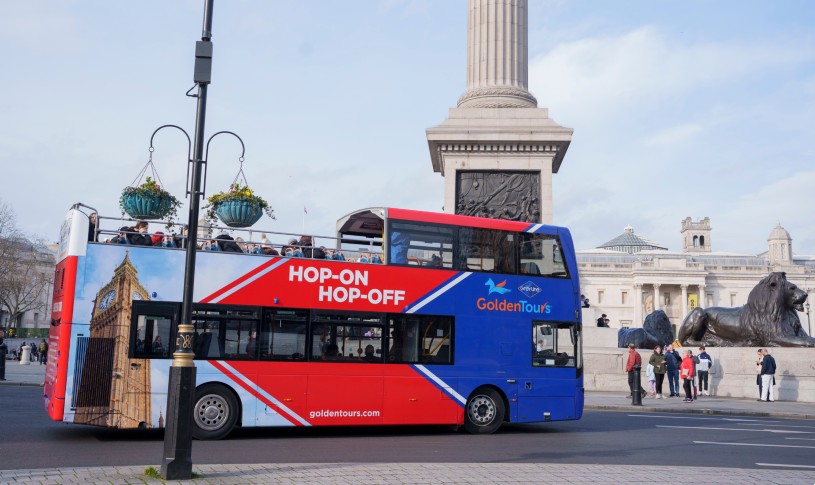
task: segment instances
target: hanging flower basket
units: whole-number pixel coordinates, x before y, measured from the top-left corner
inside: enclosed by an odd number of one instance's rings
[[[120,208],[132,218],[137,219],[161,219],[166,217],[171,218],[177,215],[177,210],[181,202],[165,190],[154,180],[148,176],[143,184],[135,187],[131,186],[124,188],[120,200]]]
[[[214,222],[216,218],[229,227],[238,228],[250,227],[260,219],[264,212],[271,218],[275,219],[272,209],[264,199],[256,195],[245,185],[234,183],[230,186],[229,191],[216,193],[208,198],[207,218]]]
[[[219,204],[215,212],[216,216],[226,225],[230,227],[239,228],[249,227],[256,223],[261,217],[263,213],[263,209],[261,206],[249,201],[236,199],[228,199]]]

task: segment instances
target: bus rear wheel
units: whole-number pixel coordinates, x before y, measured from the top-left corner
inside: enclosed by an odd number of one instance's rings
[[[504,419],[505,409],[503,400],[498,392],[490,388],[484,387],[476,390],[471,396],[467,402],[465,413],[464,427],[466,431],[472,434],[490,434],[495,432],[501,425]]]
[[[194,409],[193,411],[194,417],[193,437],[200,440],[217,440],[227,436],[233,429],[238,419],[238,404],[234,394],[223,386],[212,384],[206,384],[197,389]]]

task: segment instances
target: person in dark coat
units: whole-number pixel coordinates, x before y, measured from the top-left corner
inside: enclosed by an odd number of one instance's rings
[[[681,365],[682,358],[676,350],[674,350],[672,345],[667,345],[665,354],[667,375],[669,382],[670,397],[680,397],[679,374],[679,369]]]
[[[656,346],[648,362],[654,367],[654,372],[656,380],[655,387],[657,399],[663,399],[662,388],[667,369],[666,358],[660,346]]]
[[[222,252],[230,252],[241,253],[243,252],[233,238],[227,234],[221,234],[216,237],[214,242],[218,244]]]
[[[761,366],[762,392],[760,400],[764,402],[774,402],[774,375],[776,372],[777,367],[774,358],[769,353],[766,348],[761,350],[763,355]]]
[[[98,218],[97,213],[91,213],[89,217],[88,238],[88,242],[96,242],[97,240]]]

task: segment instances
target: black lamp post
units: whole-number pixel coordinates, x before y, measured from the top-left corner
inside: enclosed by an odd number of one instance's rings
[[[191,178],[187,190],[189,197],[189,210],[184,282],[181,319],[177,329],[176,347],[170,372],[169,378],[164,450],[160,473],[161,477],[169,480],[192,479],[192,462],[191,458],[194,396],[196,372],[193,349],[194,328],[191,320],[197,240],[198,216],[200,201],[204,193],[201,186],[202,172],[206,166],[203,155],[207,92],[208,85],[211,81],[212,54],[213,50],[211,40],[213,0],[205,0],[202,36],[195,44],[194,85],[186,94],[197,98],[197,106],[194,139],[194,151],[191,160]],[[197,85],[198,91],[193,95],[189,94]]]
[[[809,335],[812,336],[812,330],[810,318],[810,305],[809,301],[808,301],[804,304],[806,312]]]

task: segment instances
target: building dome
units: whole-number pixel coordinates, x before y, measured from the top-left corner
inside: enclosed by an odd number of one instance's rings
[[[774,229],[771,232],[768,238],[768,241],[773,240],[791,240],[791,237],[787,230],[785,229],[778,223]]]
[[[624,252],[632,254],[645,250],[667,250],[667,248],[658,245],[634,233],[634,228],[629,225],[624,228],[624,233],[597,247],[598,248]]]

